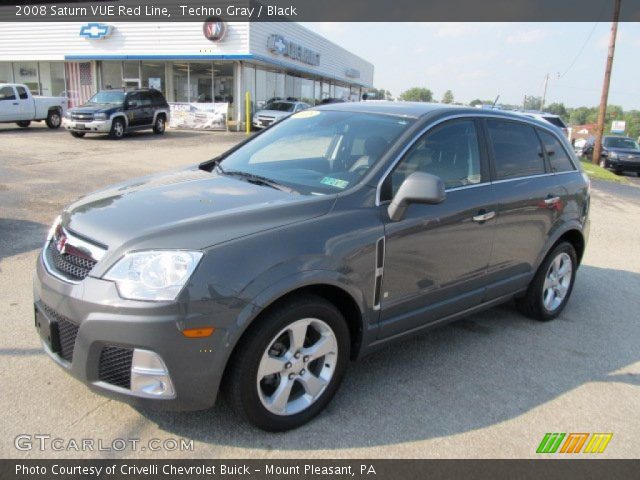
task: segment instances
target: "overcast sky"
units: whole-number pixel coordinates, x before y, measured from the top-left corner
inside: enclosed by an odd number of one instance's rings
[[[499,94],[501,103],[521,104],[525,94],[541,96],[545,73],[551,73],[547,94],[547,103],[561,102],[568,106],[593,106],[599,104],[611,22],[591,23],[303,23],[307,27],[371,62],[375,66],[374,87],[390,90],[395,96],[413,86],[424,86],[433,90],[435,99],[439,101],[446,90],[451,88],[457,101],[468,102],[475,98],[492,99]],[[621,105],[626,109],[640,109],[640,23],[620,23],[610,92],[609,103]]]

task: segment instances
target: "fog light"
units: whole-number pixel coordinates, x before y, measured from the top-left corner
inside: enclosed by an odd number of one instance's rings
[[[154,352],[146,350],[135,349],[133,355],[131,370],[131,390],[133,394],[140,396],[154,398],[171,398],[175,397],[175,392],[167,369],[163,361],[159,355]]]

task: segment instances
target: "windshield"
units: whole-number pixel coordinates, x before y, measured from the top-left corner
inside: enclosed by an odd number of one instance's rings
[[[294,103],[282,102],[272,102],[272,103],[265,105],[265,110],[272,110],[286,112],[291,112],[295,109],[295,105]]]
[[[639,144],[633,140],[629,138],[621,137],[605,137],[604,142],[604,147],[624,149],[640,150]]]
[[[373,114],[333,111],[305,110],[294,115],[265,131],[224,159],[220,165],[226,174],[241,172],[263,177],[293,189],[302,194],[323,194],[343,191],[358,182],[380,158],[394,141],[414,121],[405,118]]]
[[[125,96],[124,92],[118,91],[103,91],[99,92],[89,99],[88,104],[123,104],[124,102]]]

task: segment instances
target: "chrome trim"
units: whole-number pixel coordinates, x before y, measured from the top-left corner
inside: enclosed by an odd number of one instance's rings
[[[101,248],[78,237],[72,234],[67,230],[63,228],[63,232],[67,238],[67,244],[84,251],[90,255],[96,262],[100,261],[106,255],[106,250]]]
[[[380,307],[383,295],[382,290],[382,286],[384,271],[384,266],[386,254],[386,237],[382,236],[376,241],[375,246],[374,264],[375,268],[374,278],[373,295],[373,309],[376,311],[380,310]],[[378,267],[378,250],[380,242],[382,245],[382,260],[381,265],[382,266]],[[380,283],[380,291],[377,293],[379,294],[378,303],[376,303],[376,285],[378,282],[378,278]]]
[[[384,172],[376,188],[376,198],[375,205],[379,207],[382,203],[380,199],[381,186],[395,167],[411,147],[429,130],[438,125],[447,121],[463,118],[488,118],[525,123],[534,127],[545,130],[559,140],[562,146],[566,149],[564,143],[566,139],[558,134],[555,130],[557,127],[546,125],[530,117],[513,117],[501,115],[493,115],[485,113],[468,113],[455,114],[442,118],[430,123],[420,130],[407,144],[399,153],[390,165]],[[579,171],[571,155],[567,154],[575,170],[555,173],[553,172],[524,177],[518,177],[511,179],[498,180],[448,189],[445,191],[454,191],[472,187],[496,183],[516,180],[536,177],[546,175],[554,175],[566,173],[573,173]]]
[[[496,212],[495,211],[491,211],[486,213],[477,215],[472,217],[473,222],[484,222],[494,218],[496,216]]]
[[[536,178],[541,178],[555,175],[555,173],[544,173],[540,174],[530,175],[524,176],[511,178],[496,180],[490,183],[494,184],[498,184],[505,183],[522,180],[526,180]]]

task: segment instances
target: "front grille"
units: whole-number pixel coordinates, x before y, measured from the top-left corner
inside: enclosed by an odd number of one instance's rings
[[[79,326],[66,317],[55,311],[50,307],[46,305],[42,305],[43,310],[50,318],[53,322],[52,323],[51,328],[57,330],[57,337],[60,345],[52,345],[53,350],[62,358],[68,362],[72,362],[75,343],[79,327]]]
[[[46,249],[45,254],[47,255],[48,263],[59,272],[73,280],[81,280],[87,277],[90,272],[97,262],[95,260],[91,260],[67,253],[62,254],[57,250],[53,241],[51,241]]]
[[[117,386],[127,389],[130,389],[132,359],[133,355],[133,349],[115,346],[104,346],[101,352],[99,364],[99,380]]]
[[[94,118],[93,114],[79,113],[72,113],[71,116],[72,120],[77,121],[83,121],[88,122],[93,121],[93,117]]]

